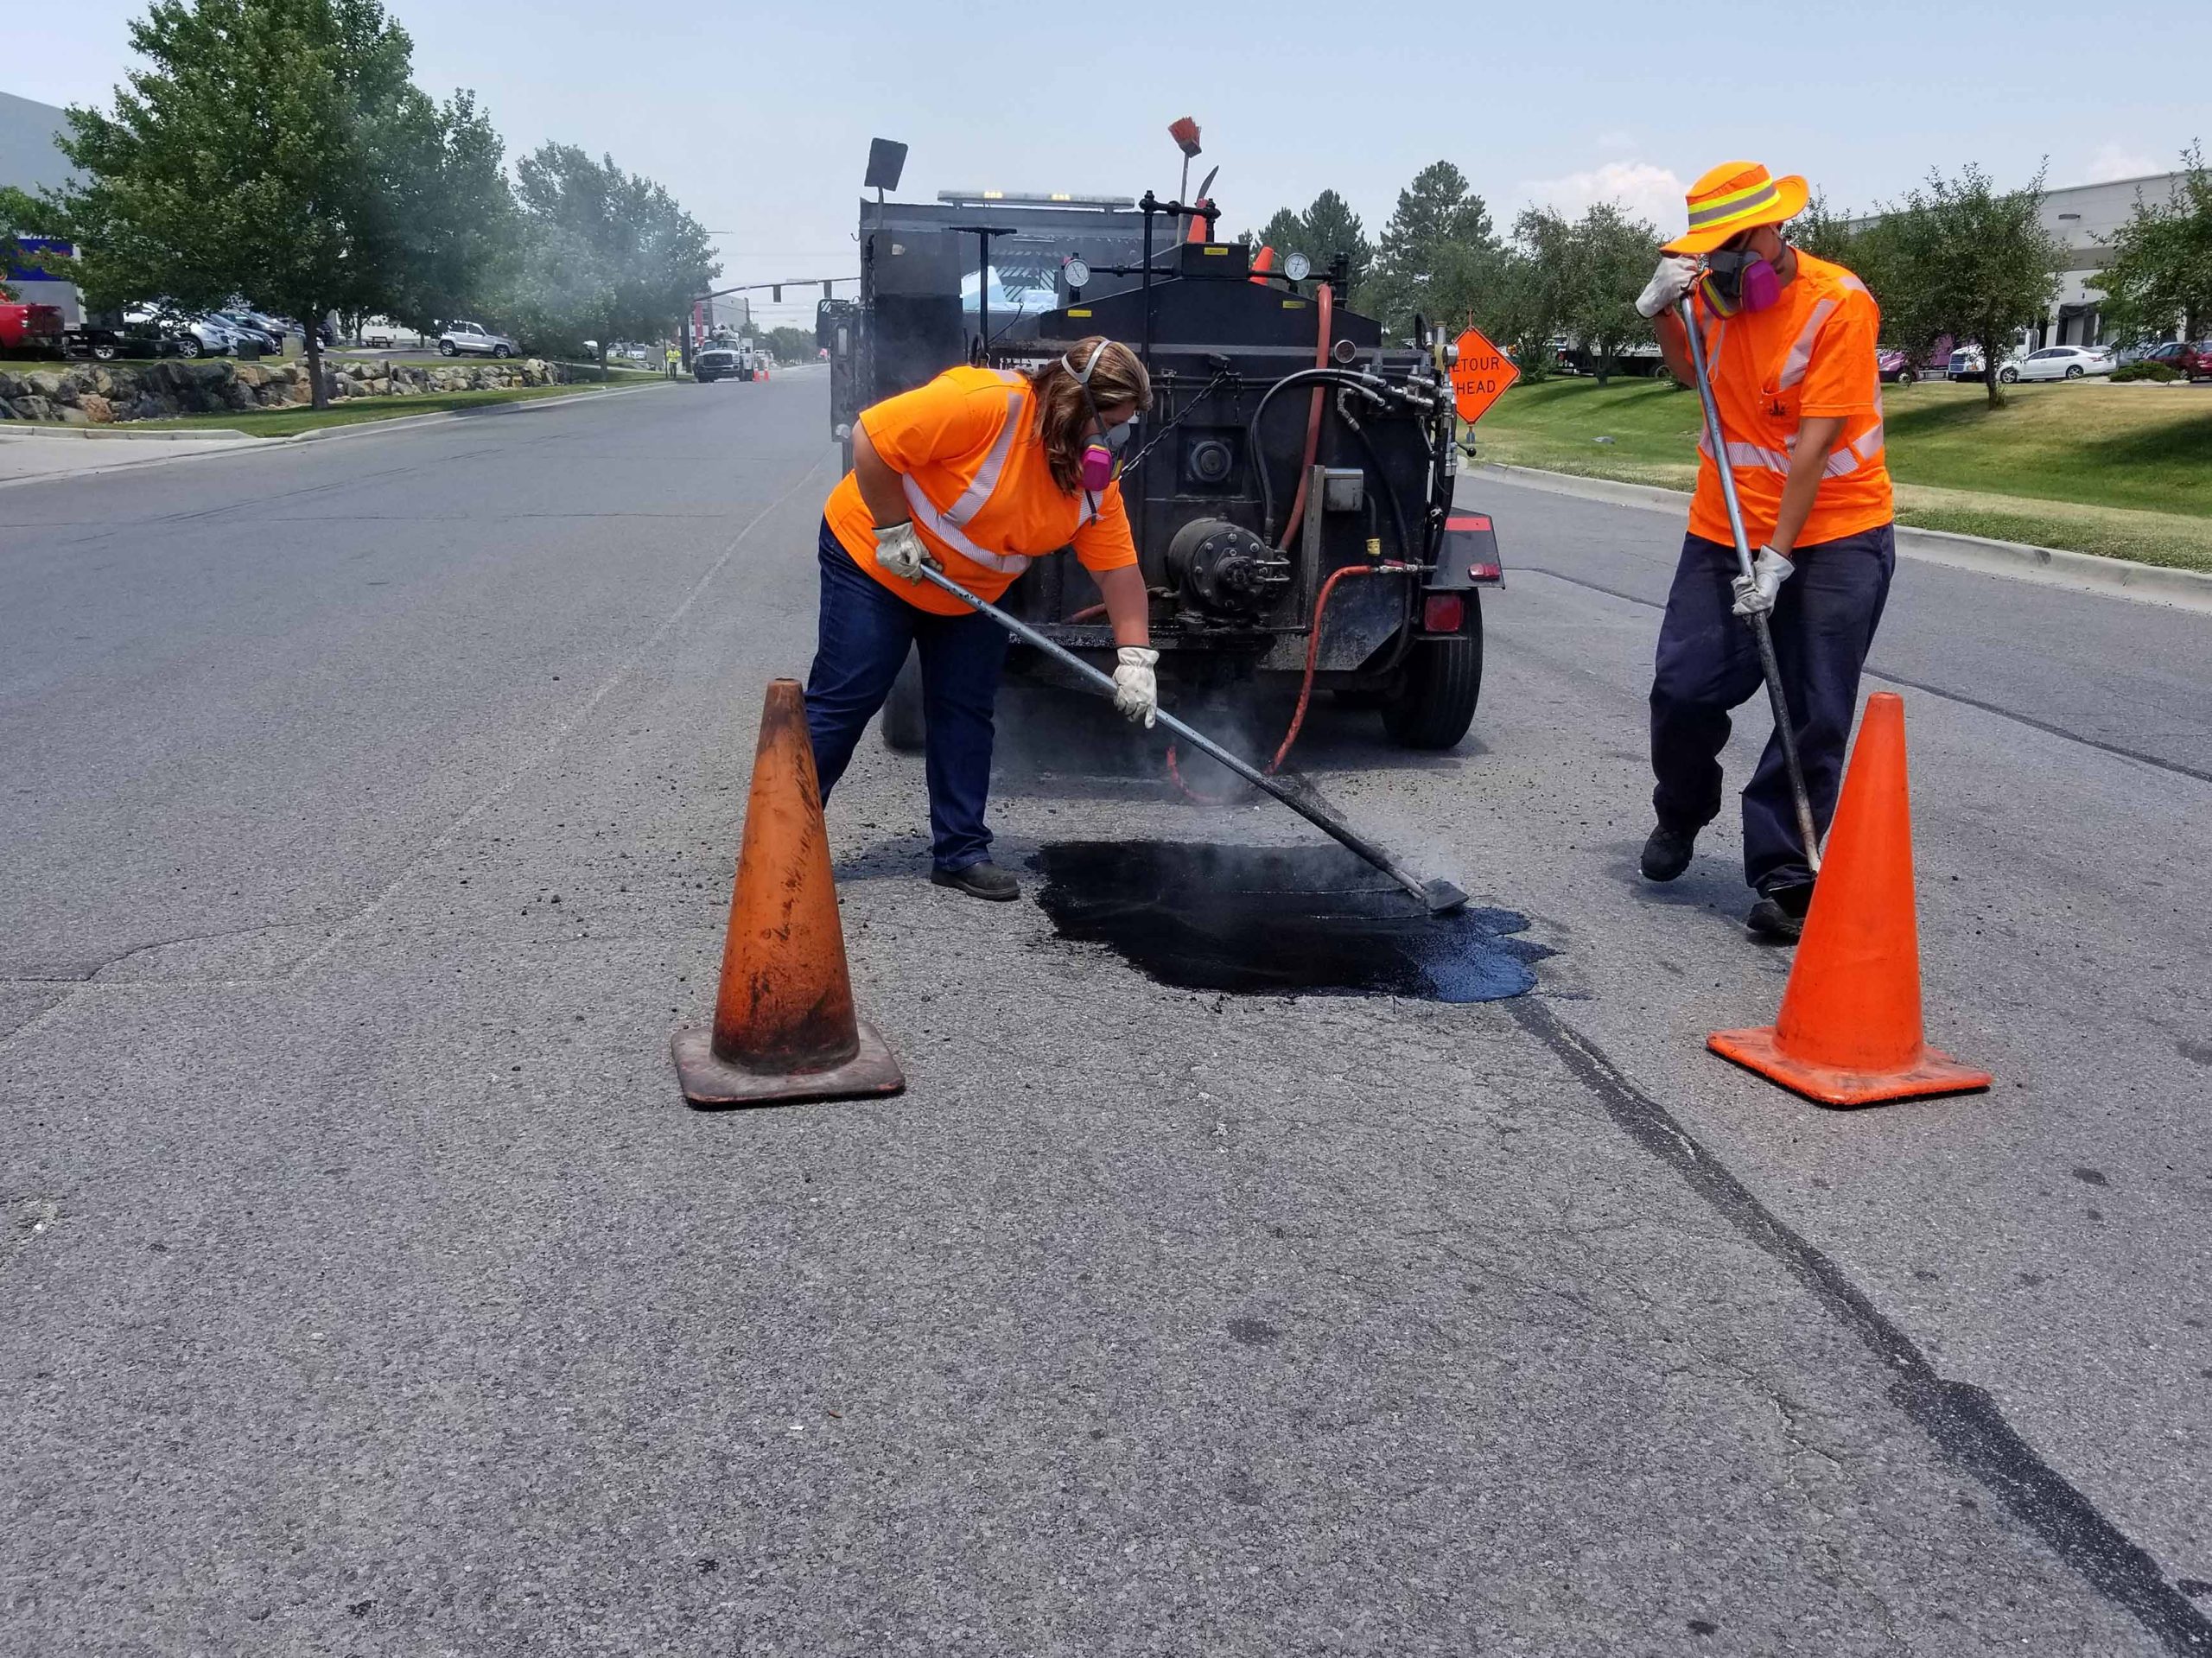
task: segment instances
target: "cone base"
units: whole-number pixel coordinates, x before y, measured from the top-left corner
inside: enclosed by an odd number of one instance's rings
[[[1986,1089],[1993,1085],[1992,1075],[1959,1064],[1945,1052],[1924,1045],[1916,1064],[1892,1072],[1864,1072],[1815,1064],[1784,1054],[1778,1047],[1774,1026],[1713,1032],[1707,1044],[1711,1051],[1817,1102],[1835,1107],[1854,1107]]]
[[[906,1084],[902,1070],[874,1028],[865,1019],[857,1021],[860,1052],[846,1064],[823,1071],[762,1074],[728,1064],[713,1055],[710,1031],[700,1027],[678,1031],[671,1047],[685,1102],[696,1109],[709,1110],[885,1096],[899,1093]]]

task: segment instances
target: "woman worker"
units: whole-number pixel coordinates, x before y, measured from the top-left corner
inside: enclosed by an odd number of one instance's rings
[[[1014,876],[991,865],[986,816],[994,736],[994,705],[1008,638],[1001,626],[918,575],[925,559],[986,601],[996,600],[1033,560],[1070,545],[1098,586],[1119,648],[1115,707],[1148,727],[1156,711],[1155,651],[1149,648],[1146,591],[1115,470],[1129,422],[1152,401],[1147,371],[1128,346],[1096,336],[1027,374],[963,366],[863,411],[853,433],[854,466],[828,499],[820,538],[821,594],[817,651],[806,689],[807,718],[823,798],[844,772],[866,723],[880,709],[912,645],[919,647],[935,883],[995,901],[1018,896]]]

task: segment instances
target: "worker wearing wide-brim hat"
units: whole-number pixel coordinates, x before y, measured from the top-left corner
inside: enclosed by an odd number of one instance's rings
[[[1114,459],[1135,416],[1151,404],[1149,378],[1135,353],[1119,343],[1092,336],[1027,373],[962,366],[862,411],[853,430],[854,467],[829,497],[819,539],[821,590],[818,645],[806,689],[807,717],[823,797],[843,774],[864,727],[882,706],[912,646],[920,657],[934,882],[984,899],[1017,897],[1016,878],[990,863],[986,813],[995,732],[994,707],[1008,638],[1000,626],[918,575],[925,559],[985,601],[997,600],[1033,560],[1069,547],[1098,587],[1117,645],[1116,708],[1149,726],[1158,708],[1145,590]]]
[[[1713,168],[1689,188],[1688,231],[1668,245],[1637,308],[1654,321],[1665,360],[1678,380],[1694,384],[1694,371],[1676,302],[1688,295],[1704,345],[1722,431],[1704,430],[1688,527],[1661,629],[1649,704],[1656,825],[1642,853],[1642,873],[1656,882],[1675,880],[1690,864],[1696,834],[1719,813],[1731,711],[1761,691],[1764,678],[1747,616],[1766,611],[1817,831],[1824,833],[1836,803],[1862,668],[1883,611],[1894,565],[1893,507],[1885,453],[1877,348],[1880,312],[1866,285],[1848,270],[1790,247],[1782,228],[1807,205],[1807,181],[1744,161]],[[1784,942],[1797,937],[1815,881],[1778,738],[1771,738],[1742,796],[1746,881],[1759,893],[1746,921],[1753,935]],[[1752,575],[1741,575],[1711,446],[1726,442],[1747,537],[1757,552]]]

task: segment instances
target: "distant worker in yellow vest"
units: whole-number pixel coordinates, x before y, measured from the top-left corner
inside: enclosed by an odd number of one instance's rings
[[[665,348],[665,364],[667,376],[671,381],[678,378],[681,363],[681,351],[676,344],[671,343]]]
[[[1697,833],[1719,814],[1731,711],[1760,691],[1764,680],[1747,616],[1767,612],[1817,832],[1824,834],[1835,805],[1864,663],[1883,612],[1894,565],[1893,512],[1876,357],[1880,311],[1865,283],[1848,270],[1790,247],[1781,228],[1807,205],[1807,181],[1738,161],[1709,170],[1688,192],[1688,232],[1668,245],[1637,308],[1655,322],[1664,359],[1677,380],[1694,385],[1694,370],[1677,302],[1688,295],[1703,342],[1722,431],[1700,434],[1699,473],[1686,537],[1660,632],[1649,704],[1656,825],[1642,853],[1641,871],[1652,881],[1673,881],[1689,865]],[[1746,882],[1759,894],[1746,919],[1752,935],[1776,942],[1797,938],[1815,882],[1778,740],[1771,738],[1742,796]],[[1757,551],[1752,575],[1741,575],[1711,446],[1726,443],[1748,539]]]

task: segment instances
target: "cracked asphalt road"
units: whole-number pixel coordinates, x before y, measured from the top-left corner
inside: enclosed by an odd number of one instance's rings
[[[1478,896],[1532,917],[1538,992],[1495,1005],[1230,998],[1166,989],[1052,936],[1034,905],[984,906],[925,885],[919,762],[865,746],[831,811],[855,991],[909,1071],[899,1101],[702,1117],[677,1097],[665,1041],[708,1007],[762,682],[809,657],[814,524],[834,470],[818,378],[804,372],[11,489],[0,535],[0,736],[9,855],[0,912],[0,1633],[24,1650],[87,1653],[2147,1654],[2212,1650],[2207,955],[2212,658],[2203,618],[1905,563],[1874,661],[1908,700],[1930,1036],[1999,1077],[1987,1097],[1826,1115],[1705,1055],[1704,1032],[1770,1015],[1787,962],[1745,942],[1732,826],[1675,888],[1641,886],[1643,683],[1677,525],[1662,515],[1466,480],[1498,521],[1512,586],[1489,604],[1490,678],[1474,737],[1440,759],[1382,750],[1363,715],[1324,709],[1301,753],[1333,800]],[[995,819],[1010,863],[1061,837],[1289,843],[1304,831],[1271,808],[1193,809],[1101,729],[1025,701],[1011,705]]]

